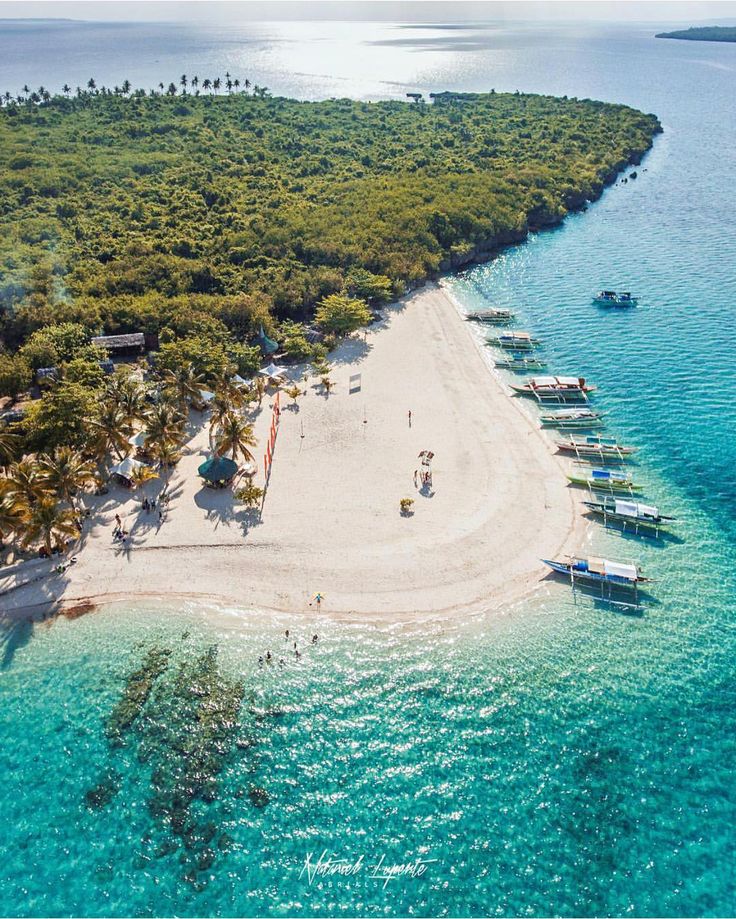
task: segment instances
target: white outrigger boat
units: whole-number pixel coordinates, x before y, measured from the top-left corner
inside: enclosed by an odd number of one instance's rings
[[[495,367],[518,372],[527,372],[531,370],[537,370],[544,369],[547,365],[546,361],[536,358],[524,356],[523,354],[512,354],[507,358],[495,361]]]
[[[604,413],[585,407],[578,408],[568,408],[541,414],[540,421],[543,427],[552,427],[562,429],[589,429],[603,426]]]
[[[593,298],[593,302],[598,305],[618,307],[635,307],[638,303],[638,298],[632,296],[630,292],[619,292],[608,290],[602,290]]]
[[[605,558],[568,556],[565,561],[542,559],[542,561],[556,573],[566,576],[569,579],[574,592],[578,581],[594,585],[601,585],[601,597],[606,599],[603,594],[604,588],[608,588],[608,599],[612,604],[639,609],[638,596],[638,586],[643,583],[649,583],[651,579],[643,575],[637,564],[613,561]],[[614,588],[620,588],[626,591],[634,590],[635,603],[622,603],[612,598],[612,593]]]
[[[519,351],[528,351],[532,350],[540,345],[540,341],[532,337],[528,331],[514,331],[512,332],[504,333],[495,338],[488,339],[489,343],[504,349]]]
[[[637,531],[641,528],[658,530],[666,527],[677,518],[661,514],[656,506],[652,506],[633,501],[610,497],[606,497],[601,501],[584,501],[583,504],[593,513],[602,517],[606,525],[611,520],[622,524],[624,531],[629,524]]]
[[[587,401],[587,394],[595,391],[595,387],[588,385],[583,377],[549,376],[537,376],[531,378],[523,384],[512,385],[511,387],[518,395],[532,395],[540,401]]]
[[[621,445],[613,438],[608,438],[597,435],[590,435],[583,438],[577,438],[570,436],[568,440],[556,441],[556,446],[560,452],[572,454],[579,458],[594,461],[615,461],[623,462],[636,452],[636,448],[632,446]]]
[[[466,320],[492,324],[502,324],[511,321],[515,315],[512,310],[501,308],[490,308],[492,309],[472,311],[466,314]]]

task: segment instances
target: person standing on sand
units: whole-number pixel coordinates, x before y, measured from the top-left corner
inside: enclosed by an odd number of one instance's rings
[[[418,486],[418,471],[416,468],[414,471],[414,484],[415,490]]]
[[[410,429],[412,426],[412,412],[410,409],[408,412],[408,423]]]

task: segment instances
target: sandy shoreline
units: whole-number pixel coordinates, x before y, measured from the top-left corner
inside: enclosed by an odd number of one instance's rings
[[[498,609],[518,600],[538,587],[546,572],[538,559],[578,549],[586,526],[574,491],[566,487],[563,462],[555,455],[550,441],[491,373],[469,328],[441,286],[429,285],[386,310],[386,320],[342,345],[331,357],[334,390],[329,396],[311,379],[297,407],[283,410],[272,471],[261,517],[232,502],[232,492],[203,489],[195,472],[207,451],[207,419],[196,418],[184,458],[171,479],[172,498],[164,522],[140,509],[140,499],[119,488],[91,501],[94,523],[77,554],[79,561],[62,575],[51,575],[0,597],[0,605],[10,614],[129,598],[204,598],[249,609],[297,613],[310,611],[309,601],[317,591],[325,595],[320,614],[361,619],[421,618]],[[434,451],[432,492],[416,491],[413,476],[423,449]],[[255,418],[256,437],[264,445],[270,423],[272,392]],[[114,513],[122,515],[131,536],[125,548],[112,541]],[[414,497],[414,514],[405,518],[399,514],[399,499]],[[149,495],[162,490],[160,481],[147,485]]]

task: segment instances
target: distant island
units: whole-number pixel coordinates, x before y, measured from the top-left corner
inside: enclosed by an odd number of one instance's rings
[[[729,42],[736,42],[736,27],[729,27],[713,26],[711,27],[692,27],[687,29],[668,32],[658,33],[655,37],[660,38],[676,39],[694,41]]]

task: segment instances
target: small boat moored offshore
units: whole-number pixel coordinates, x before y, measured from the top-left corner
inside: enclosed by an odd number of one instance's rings
[[[483,310],[469,312],[466,316],[467,320],[493,324],[501,324],[512,320],[515,314],[510,309],[494,308]]]
[[[496,338],[488,339],[489,343],[505,349],[520,351],[529,351],[539,346],[541,342],[531,336],[529,332],[523,331],[515,331],[500,335]]]
[[[627,472],[607,469],[592,468],[570,473],[566,476],[572,484],[582,486],[594,490],[616,492],[614,491],[630,492],[643,490],[643,485],[634,482]]]
[[[573,400],[587,400],[587,394],[594,391],[595,387],[589,386],[584,378],[578,377],[539,376],[531,378],[523,384],[515,385],[511,387],[515,392],[521,395],[532,395],[541,401],[546,400],[564,401]]]
[[[572,429],[576,428],[585,429],[603,426],[603,413],[587,408],[569,408],[541,414],[540,419],[542,426],[564,429]]]
[[[614,438],[607,438],[595,435],[591,435],[586,437],[577,439],[572,436],[567,440],[555,442],[559,451],[566,453],[572,453],[581,458],[599,459],[598,458],[623,460],[635,453],[636,447],[618,444]]]
[[[541,560],[554,571],[567,576],[574,582],[575,578],[603,584],[632,588],[636,588],[638,584],[652,580],[643,576],[638,566],[633,564],[618,562],[596,557],[582,558],[570,556],[567,561]]]
[[[632,296],[630,292],[623,292],[619,293],[615,291],[607,290],[602,290],[593,298],[593,302],[599,305],[622,307],[633,307],[637,306],[638,298]]]
[[[637,531],[640,527],[659,529],[661,527],[666,527],[677,518],[670,516],[662,515],[657,507],[617,498],[608,497],[599,502],[595,501],[586,501],[582,503],[595,514],[603,517],[606,524],[609,519],[622,523],[625,529],[628,524],[632,524]]]
[[[523,372],[526,371],[542,369],[547,366],[547,362],[541,359],[526,357],[521,354],[512,354],[509,358],[496,361],[494,366],[497,368]]]

